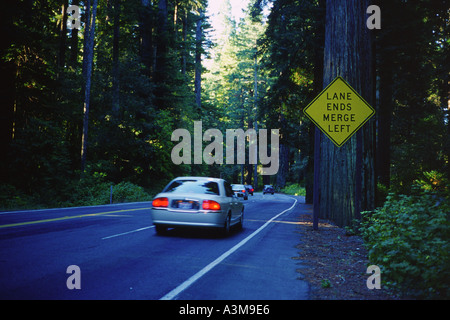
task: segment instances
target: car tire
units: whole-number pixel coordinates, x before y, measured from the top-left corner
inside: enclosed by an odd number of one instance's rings
[[[243,229],[244,217],[244,209],[242,209],[241,213],[241,217],[239,222],[238,225],[238,229],[241,230]]]
[[[227,216],[227,217],[224,224],[223,231],[222,229],[223,236],[227,236],[230,232],[231,224],[231,214],[230,212]]]

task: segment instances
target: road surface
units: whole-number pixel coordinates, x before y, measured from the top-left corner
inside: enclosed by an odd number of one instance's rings
[[[294,247],[301,241],[296,230],[296,217],[305,209],[299,198],[280,194],[266,195],[257,192],[245,202],[244,230],[233,230],[229,236],[223,237],[210,230],[170,230],[163,236],[157,236],[149,214],[150,202],[74,208],[10,212],[0,212],[0,299],[83,299],[212,300],[285,300],[308,299],[308,283],[298,279],[298,260],[293,259],[299,250]],[[68,289],[68,278],[72,284],[78,283],[80,288]],[[78,266],[79,272],[67,271],[68,266]]]

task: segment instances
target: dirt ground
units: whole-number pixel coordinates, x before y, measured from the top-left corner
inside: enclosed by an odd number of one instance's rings
[[[312,214],[301,214],[299,218],[298,231],[301,235],[301,241],[297,246],[300,255],[292,258],[299,261],[299,266],[297,270],[300,279],[306,280],[311,285],[310,299],[317,300],[391,300],[396,298],[389,295],[387,290],[383,290],[383,286],[379,289],[368,290],[366,283],[371,274],[365,274],[369,263],[366,250],[360,237],[355,235],[351,236],[346,235],[346,231],[326,221],[319,220],[319,231],[314,231],[312,225]]]

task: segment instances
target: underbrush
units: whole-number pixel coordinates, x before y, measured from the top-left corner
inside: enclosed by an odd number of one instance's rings
[[[286,194],[298,196],[304,196],[306,195],[306,191],[304,187],[299,184],[287,184],[285,188],[281,189],[281,192]]]
[[[84,206],[108,204],[112,199],[112,203],[134,202],[141,201],[147,201],[151,200],[151,196],[145,192],[143,188],[130,182],[121,182],[115,185],[109,182],[91,183],[86,183],[82,181],[77,183],[76,190],[72,198],[66,203],[72,206]],[[112,190],[112,198],[111,195],[111,188]]]
[[[115,184],[97,177],[85,177],[84,179],[72,181],[58,190],[48,190],[47,192],[53,195],[44,197],[37,192],[33,195],[29,195],[21,191],[10,185],[0,185],[0,210],[15,210],[32,209],[56,207],[62,207],[85,206],[109,204],[112,199],[112,203],[147,201],[152,199],[151,195],[138,185],[125,181]],[[112,190],[112,198],[111,195],[111,188]]]
[[[389,194],[383,206],[371,212],[363,212],[360,228],[361,234],[367,247],[370,263],[380,266],[382,282],[395,293],[407,298],[426,299],[450,299],[450,201],[447,187],[438,190],[422,186],[414,188],[410,195],[401,195]]]

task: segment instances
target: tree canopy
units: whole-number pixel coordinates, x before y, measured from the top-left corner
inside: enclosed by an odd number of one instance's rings
[[[219,17],[224,27],[221,34],[212,34],[206,0],[84,0],[26,0],[5,4],[0,23],[5,36],[1,45],[1,67],[3,82],[1,96],[3,108],[1,129],[3,154],[1,167],[3,198],[18,205],[29,202],[48,206],[74,203],[80,185],[129,182],[141,186],[150,193],[157,191],[170,179],[176,176],[190,174],[221,176],[233,182],[251,183],[260,188],[263,184],[272,183],[280,190],[293,184],[305,187],[307,202],[312,202],[314,127],[301,110],[328,84],[329,79],[324,79],[324,55],[327,0],[250,0],[241,21],[234,21],[229,0],[224,1]],[[408,193],[411,185],[435,171],[437,180],[450,177],[449,73],[447,65],[449,53],[449,22],[448,1],[380,1],[381,29],[367,30],[371,38],[370,67],[373,72],[368,81],[373,91],[372,102],[377,114],[370,124],[371,138],[370,154],[363,164],[372,163],[372,178],[364,180],[363,191],[369,190],[367,208],[382,204],[389,191]],[[261,176],[261,165],[243,164],[208,164],[176,165],[171,160],[171,151],[176,142],[171,141],[171,133],[178,128],[185,128],[193,134],[194,121],[202,121],[203,129],[216,128],[224,132],[231,128],[280,129],[279,168],[277,175]],[[80,28],[74,28],[74,14],[66,11],[70,5],[79,7]],[[370,16],[362,9],[360,20],[364,21]]]

